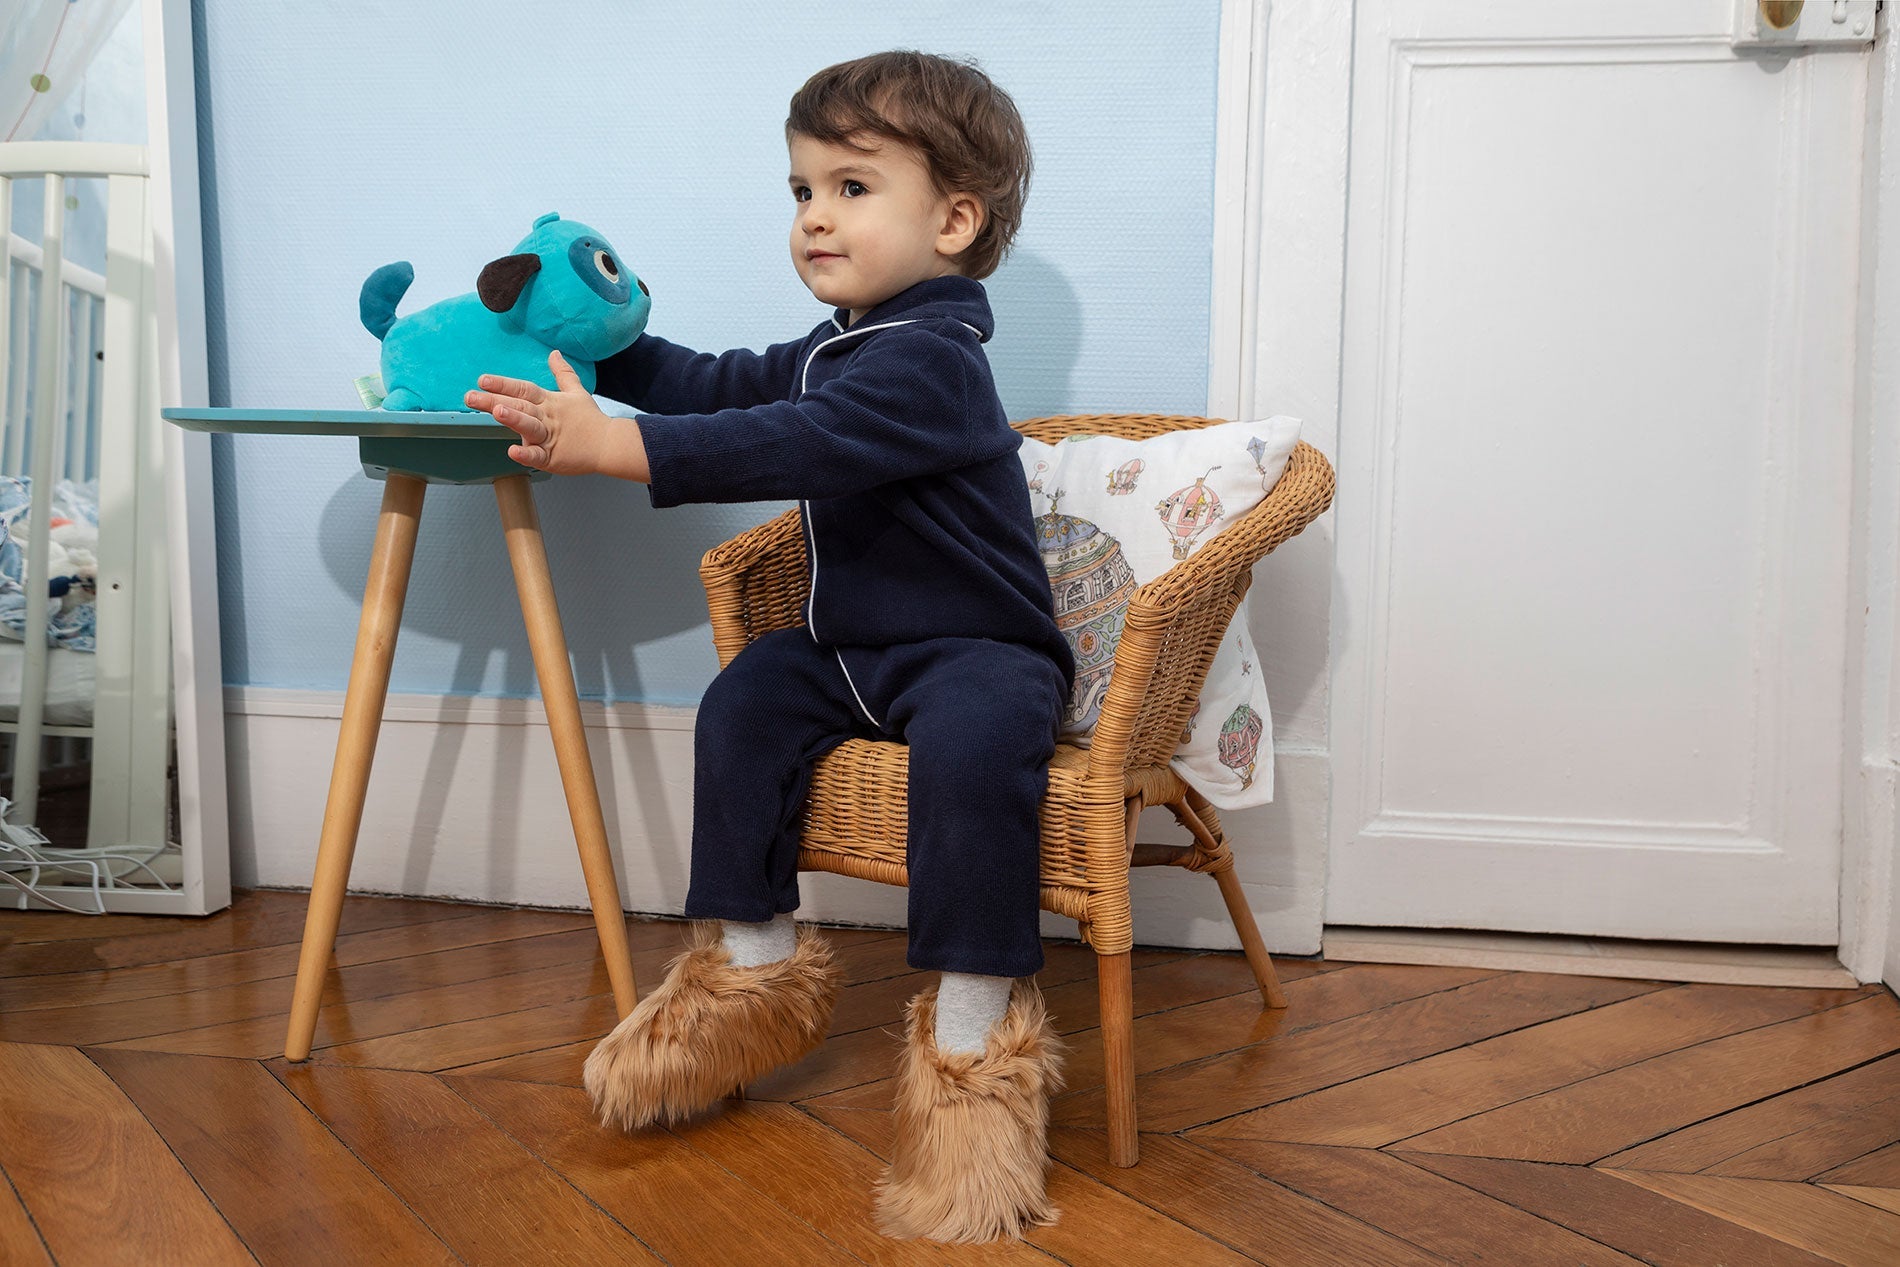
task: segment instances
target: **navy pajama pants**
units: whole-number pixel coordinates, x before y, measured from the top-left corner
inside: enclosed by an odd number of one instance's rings
[[[690,917],[761,922],[797,908],[796,835],[814,760],[848,738],[901,740],[909,746],[909,963],[912,968],[1014,977],[1035,974],[1044,962],[1038,928],[1038,812],[1068,684],[1055,661],[1026,645],[956,637],[883,648],[838,648],[817,644],[803,628],[770,632],[749,645],[713,680],[698,711],[690,888],[684,912]]]

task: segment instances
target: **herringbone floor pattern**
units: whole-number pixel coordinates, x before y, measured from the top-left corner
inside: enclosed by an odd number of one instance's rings
[[[205,921],[0,913],[0,1263],[21,1264],[789,1263],[1062,1261],[1081,1264],[1356,1263],[1900,1264],[1900,1006],[1889,992],[1688,985],[1449,968],[1281,960],[1291,1007],[1263,1014],[1243,961],[1234,955],[1138,951],[1135,966],[1142,1165],[1123,1171],[1105,1161],[1092,961],[1080,946],[1051,944],[1042,986],[1072,1045],[1070,1091],[1055,1105],[1053,1192],[1065,1216],[1023,1244],[963,1249],[882,1240],[869,1225],[869,1194],[889,1145],[890,1075],[903,1005],[922,981],[904,967],[902,936],[858,929],[834,933],[846,983],[826,1047],[698,1123],[631,1138],[598,1128],[578,1087],[581,1060],[613,1015],[587,916],[370,897],[349,900],[312,1062],[292,1067],[279,1057],[304,897],[257,891]],[[633,923],[637,971],[649,988],[682,940],[678,923]]]

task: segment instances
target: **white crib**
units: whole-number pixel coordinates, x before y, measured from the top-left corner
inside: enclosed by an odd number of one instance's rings
[[[156,303],[147,150],[139,146],[65,143],[0,144],[0,232],[11,226],[16,181],[44,179],[44,231],[37,245],[11,235],[0,288],[0,474],[30,476],[32,496],[26,543],[26,638],[0,643],[0,682],[18,677],[18,708],[0,710],[0,740],[10,751],[12,804],[5,821],[22,827],[36,822],[43,783],[56,772],[90,764],[89,818],[85,841],[52,841],[52,848],[124,849],[151,858],[160,877],[181,880],[172,792],[172,652],[167,569],[166,445],[158,410]],[[90,654],[47,645],[48,573],[53,491],[58,479],[97,480],[99,515],[96,650]],[[106,190],[106,269],[99,275],[62,259],[69,180],[103,179]],[[107,909],[152,909],[153,874],[114,866],[103,871],[104,886],[136,889],[141,900],[103,903]],[[67,875],[64,884],[90,889],[91,881]],[[41,886],[63,882],[49,875],[35,879]]]

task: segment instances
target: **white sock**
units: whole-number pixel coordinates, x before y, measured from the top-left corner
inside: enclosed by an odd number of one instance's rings
[[[796,932],[792,914],[783,912],[770,921],[759,923],[722,921],[722,940],[734,965],[744,967],[761,966],[781,961],[791,956],[796,948]]]
[[[939,1052],[983,1052],[989,1032],[1006,1014],[1013,978],[1007,977],[943,972],[938,993],[934,1037]]]

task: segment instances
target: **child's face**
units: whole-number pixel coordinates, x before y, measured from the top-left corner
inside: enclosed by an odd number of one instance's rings
[[[981,224],[980,202],[966,194],[937,194],[921,156],[908,146],[885,140],[869,151],[795,135],[790,140],[790,186],[797,205],[790,236],[791,257],[801,279],[818,299],[832,306],[848,309],[853,323],[869,309],[921,281],[956,271],[955,256],[969,246]]]

